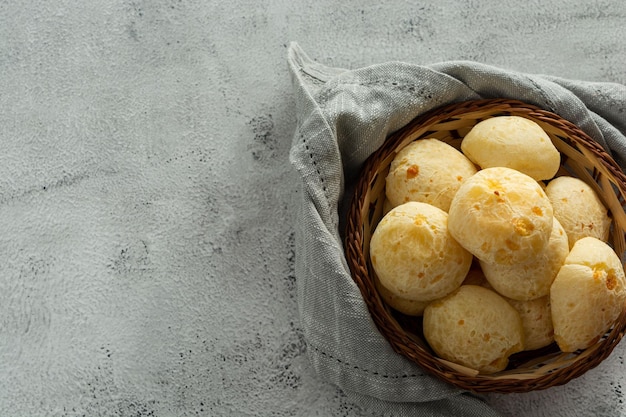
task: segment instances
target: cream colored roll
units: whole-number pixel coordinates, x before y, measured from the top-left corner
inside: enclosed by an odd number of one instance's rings
[[[525,262],[511,265],[495,264],[480,262],[481,268],[492,287],[499,293],[506,297],[517,300],[531,300],[549,295],[550,288],[559,270],[564,263],[569,251],[568,238],[563,228],[555,217],[550,237],[545,249]]]
[[[446,212],[429,204],[417,202],[409,202],[396,207],[384,216],[374,231],[370,243],[370,257],[372,265],[382,285],[396,295],[403,298],[420,301],[428,301],[442,297],[460,286],[471,265],[472,255],[456,242],[449,233],[447,227],[448,216]]]
[[[562,351],[571,352],[589,347],[598,341],[611,326],[624,308],[626,297],[626,284],[623,266],[617,254],[604,242],[594,237],[585,237],[575,243],[554,281],[550,293],[552,317],[556,342]]]
[[[563,226],[568,236],[570,249],[579,238],[590,236],[604,241],[608,240],[611,221],[606,208],[594,190],[587,184],[578,178],[567,176],[561,176],[549,182],[546,188],[546,193],[552,204],[555,216]]]
[[[386,194],[393,207],[411,201],[424,202],[435,206],[447,212],[452,199],[463,180],[476,173],[476,167],[461,152],[444,142],[434,139],[420,139],[411,143],[398,152],[391,164],[389,172],[386,178]]]
[[[487,119],[476,124],[464,138],[461,144],[462,151],[471,161],[483,168],[502,166],[517,170],[537,180],[551,179],[557,172],[560,166],[560,154],[545,131],[534,121],[518,116],[500,116]]]
[[[554,340],[554,331],[551,314],[550,297],[545,296],[533,300],[523,301],[508,299],[507,300],[518,312],[522,321],[522,325],[524,332],[524,350],[535,350],[550,345]]]
[[[426,307],[431,301],[419,301],[403,298],[395,294],[383,286],[377,277],[375,280],[375,285],[383,301],[392,308],[408,316],[422,316]]]
[[[503,264],[510,265],[523,262],[541,253],[548,244],[553,224],[553,211],[549,200],[539,184],[527,175],[506,167],[485,168],[464,181],[454,197],[449,211],[448,228],[453,237],[464,247],[482,261],[492,264]]]
[[[424,309],[423,328],[425,338],[437,355],[442,358],[488,374],[500,371],[506,368],[510,355],[523,350],[524,346],[522,322],[518,312],[502,297],[493,291],[483,287],[471,285],[463,285],[456,291],[440,300],[433,301]]]

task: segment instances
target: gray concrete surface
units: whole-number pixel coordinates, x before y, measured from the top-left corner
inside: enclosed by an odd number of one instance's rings
[[[191,0],[31,1],[0,2],[0,416],[368,416],[376,414],[316,376],[306,359],[306,346],[299,329],[295,291],[292,199],[298,185],[287,159],[295,119],[285,52],[289,41],[296,41],[313,58],[327,65],[352,69],[393,59],[422,64],[457,59],[473,60],[520,71],[587,80],[626,83],[626,8],[621,0],[593,1],[398,1],[209,1]],[[521,395],[489,395],[485,399],[504,416],[626,416],[623,395],[626,345],[622,343],[604,364],[563,387]]]

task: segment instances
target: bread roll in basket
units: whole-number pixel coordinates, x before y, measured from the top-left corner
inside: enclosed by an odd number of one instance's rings
[[[395,351],[422,367],[426,371],[457,387],[475,392],[497,392],[502,393],[527,392],[564,384],[600,364],[612,351],[622,338],[626,324],[626,308],[619,316],[609,331],[594,344],[586,349],[570,353],[562,353],[555,344],[533,351],[523,351],[512,356],[506,370],[486,375],[437,357],[426,342],[422,332],[421,319],[403,315],[387,306],[377,290],[376,279],[369,258],[369,242],[373,232],[384,213],[385,181],[391,163],[397,152],[413,141],[428,138],[436,138],[459,149],[463,137],[480,121],[497,116],[519,116],[532,120],[541,126],[561,154],[561,166],[558,175],[567,175],[579,178],[594,189],[608,210],[612,221],[609,243],[623,262],[626,249],[625,234],[626,175],[604,149],[576,126],[553,113],[516,100],[506,99],[486,99],[450,104],[418,117],[401,129],[389,136],[383,145],[366,161],[357,184],[348,214],[345,241],[346,258],[353,278],[360,290],[374,322]]]

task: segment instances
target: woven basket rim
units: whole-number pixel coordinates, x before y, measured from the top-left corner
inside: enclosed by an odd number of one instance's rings
[[[554,113],[516,99],[496,98],[456,102],[445,105],[417,117],[402,128],[390,134],[380,148],[367,159],[362,168],[348,212],[344,244],[346,257],[353,278],[360,290],[375,324],[395,351],[439,378],[460,388],[476,392],[495,392],[504,393],[533,391],[564,384],[595,367],[608,357],[622,338],[626,329],[626,308],[621,314],[612,328],[598,343],[585,350],[565,355],[576,358],[571,363],[566,361],[564,366],[545,373],[529,374],[523,376],[510,374],[505,371],[492,375],[473,374],[462,367],[437,358],[429,352],[425,342],[417,340],[402,327],[398,320],[385,305],[374,287],[369,262],[365,255],[364,246],[363,211],[370,202],[362,200],[368,196],[369,187],[377,175],[376,169],[395,152],[401,143],[410,139],[410,134],[418,128],[425,130],[438,122],[451,120],[471,113],[499,112],[506,114],[510,113],[527,117],[541,122],[567,134],[567,139],[588,151],[598,164],[597,168],[608,177],[621,194],[620,203],[624,206],[623,198],[626,193],[626,175],[604,149],[577,126]]]

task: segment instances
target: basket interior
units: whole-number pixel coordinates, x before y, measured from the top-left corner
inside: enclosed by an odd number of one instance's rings
[[[504,115],[516,115],[531,119],[543,128],[562,155],[559,175],[576,176],[592,186],[609,210],[612,220],[609,242],[623,261],[626,250],[626,216],[624,212],[626,197],[626,176],[608,154],[583,132],[575,126],[554,114],[524,103],[512,100],[480,100],[450,105],[420,117],[389,137],[383,146],[367,161],[356,189],[349,215],[346,237],[346,253],[353,277],[359,286],[373,318],[380,330],[395,350],[439,377],[459,387],[477,392],[525,392],[563,384],[594,367],[607,357],[622,337],[626,323],[626,311],[622,312],[612,328],[597,343],[583,351],[564,353],[554,344],[536,351],[526,351],[513,355],[506,370],[490,375],[483,375],[474,370],[437,358],[425,342],[421,333],[421,318],[405,316],[388,307],[376,292],[374,271],[369,261],[369,243],[371,235],[382,217],[385,197],[385,179],[391,162],[398,151],[414,140],[425,138],[436,138],[459,149],[462,139],[476,123],[487,118]]]

